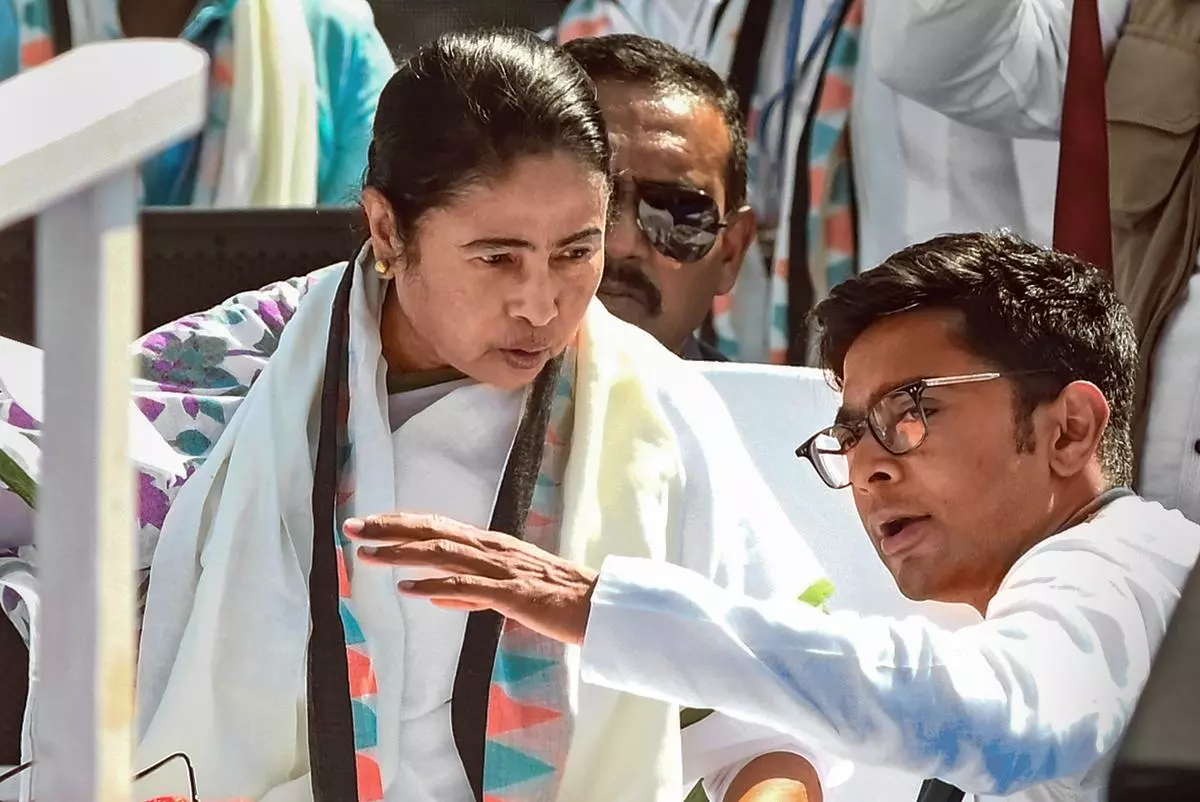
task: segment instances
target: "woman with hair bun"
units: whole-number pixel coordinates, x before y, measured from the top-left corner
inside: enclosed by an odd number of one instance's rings
[[[181,488],[141,481],[143,540],[154,545],[139,662],[139,764],[181,751],[191,757],[202,796],[285,802],[293,800],[677,802],[702,774],[718,793],[770,737],[715,715],[701,720],[708,751],[688,752],[677,707],[581,684],[576,652],[491,613],[450,609],[401,595],[397,585],[422,574],[381,563],[341,531],[345,520],[402,510],[437,515],[504,531],[551,551],[597,566],[609,554],[644,556],[689,567],[741,594],[793,598],[820,577],[819,567],[756,474],[714,389],[649,335],[610,316],[596,300],[611,185],[609,144],[592,83],[570,57],[528,33],[478,32],[443,36],[403,63],[380,97],[362,199],[370,237],[349,262],[243,295],[150,333],[139,344],[139,405],[191,464]]]

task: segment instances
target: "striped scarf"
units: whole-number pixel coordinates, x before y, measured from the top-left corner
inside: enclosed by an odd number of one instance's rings
[[[815,301],[827,296],[829,289],[856,274],[857,249],[853,200],[853,184],[849,118],[853,97],[854,75],[858,60],[863,17],[862,0],[854,0],[842,26],[832,45],[812,125],[809,154],[808,255],[808,268]],[[782,300],[775,298],[774,303],[786,303],[786,296]]]
[[[800,212],[806,214],[806,261],[816,301],[832,287],[857,272],[857,258],[849,122],[863,19],[863,0],[836,0],[831,3],[827,18],[808,47],[814,55],[831,37],[823,65],[818,61],[814,65],[822,69],[808,115],[810,122],[807,153],[796,155],[807,162],[808,198],[796,198],[787,182],[796,171],[785,150],[796,141],[785,135],[784,126],[800,119],[790,120],[788,99],[807,84],[808,55],[794,63],[787,83],[771,84],[771,70],[763,70],[746,125],[751,135],[748,168],[753,202],[763,228],[776,230],[772,254],[766,254],[768,282],[763,335],[770,363],[806,362],[803,354],[789,354],[789,346],[803,339],[802,332],[795,330],[806,311],[789,308],[791,253],[789,220]],[[739,332],[733,320],[734,293],[714,300],[713,323],[719,349],[732,359],[740,356]],[[783,147],[772,148],[766,140],[775,131]],[[801,13],[805,3],[793,4],[793,15]],[[826,26],[840,17],[840,25]]]
[[[483,793],[485,802],[552,802],[556,800],[572,732],[572,717],[568,699],[564,647],[509,619],[501,632],[490,684],[484,759]],[[353,546],[340,529],[349,516],[354,492],[354,449],[345,432],[349,407],[344,393],[339,434],[339,489],[336,501],[336,551],[341,617],[345,636],[354,733],[359,802],[382,802],[384,793],[378,753],[377,690],[375,670],[352,602],[350,565]],[[549,552],[557,552],[563,503],[562,489],[574,419],[574,348],[564,356],[551,404],[549,423],[524,534],[526,540]]]

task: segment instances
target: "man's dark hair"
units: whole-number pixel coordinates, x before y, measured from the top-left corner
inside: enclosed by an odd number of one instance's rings
[[[896,253],[883,264],[835,287],[812,313],[820,335],[821,360],[840,386],[847,352],[855,340],[875,322],[888,315],[918,309],[950,309],[962,312],[961,344],[1003,372],[1039,371],[1012,377],[1017,391],[1018,446],[1025,448],[1032,433],[1030,416],[1036,407],[1057,397],[1066,385],[1078,379],[1096,384],[1110,403],[1111,419],[1100,445],[1101,465],[1110,484],[1127,485],[1133,480],[1131,431],[1138,346],[1129,310],[1117,300],[1110,280],[1102,273],[1078,258],[1036,246],[1008,233],[974,233],[939,237]]]
[[[659,40],[632,34],[616,34],[604,36],[573,39],[563,44],[562,48],[578,62],[594,83],[611,81],[686,92],[713,106],[722,116],[730,137],[730,154],[725,177],[726,203],[729,211],[741,207],[746,202],[747,162],[747,146],[744,121],[740,112],[737,94],[717,73],[704,63]]]

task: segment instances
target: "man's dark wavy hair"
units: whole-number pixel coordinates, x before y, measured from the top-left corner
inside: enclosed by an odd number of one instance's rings
[[[1128,309],[1116,298],[1112,284],[1104,274],[1078,258],[1034,245],[1008,233],[972,233],[944,236],[901,250],[879,266],[837,286],[814,310],[812,316],[819,333],[821,362],[841,387],[845,357],[853,342],[871,325],[885,316],[915,309],[950,309],[962,312],[961,344],[1002,372],[1040,371],[1012,377],[1017,391],[1018,446],[1025,448],[1031,435],[1031,414],[1039,405],[1053,400],[1071,381],[1082,380],[1095,384],[1108,400],[1112,414],[1099,449],[1106,478],[1112,485],[1129,485],[1133,477],[1133,452],[1131,438],[1137,356],[1136,336]]]

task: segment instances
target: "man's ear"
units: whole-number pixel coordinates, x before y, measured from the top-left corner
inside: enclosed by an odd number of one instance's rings
[[[1110,408],[1107,400],[1100,389],[1091,382],[1075,381],[1065,387],[1054,402],[1045,409],[1048,417],[1045,423],[1049,428],[1049,454],[1051,470],[1060,477],[1074,476],[1089,467],[1099,452],[1102,439],[1110,418]]]
[[[723,295],[731,291],[736,281],[747,252],[757,233],[757,217],[752,209],[746,207],[731,215],[723,235],[721,273],[716,295]]]

